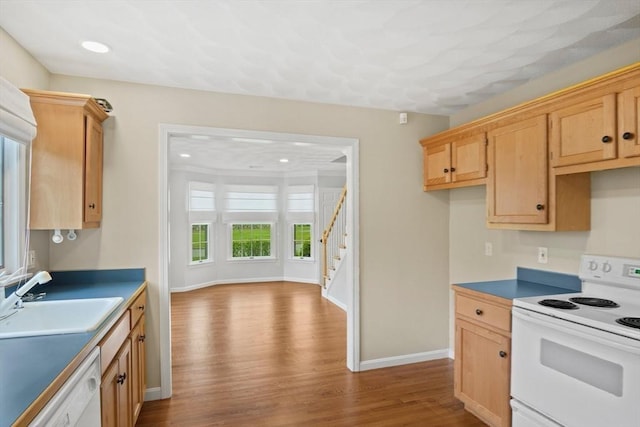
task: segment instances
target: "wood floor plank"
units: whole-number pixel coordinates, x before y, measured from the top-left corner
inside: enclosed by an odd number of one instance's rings
[[[172,340],[173,398],[145,403],[136,426],[296,426],[401,426],[468,427],[485,426],[482,422],[464,410],[463,405],[453,397],[453,362],[447,359],[355,373],[346,369],[346,317],[343,311],[321,297],[319,286],[288,282],[269,282],[252,284],[220,285],[184,293],[172,294]]]

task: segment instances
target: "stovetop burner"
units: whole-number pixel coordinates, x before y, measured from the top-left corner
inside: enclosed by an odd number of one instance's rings
[[[636,317],[626,317],[622,318],[616,319],[616,322],[622,325],[634,328],[640,329],[640,318]]]
[[[574,303],[581,304],[596,307],[615,308],[620,306],[613,301],[606,299],[590,297],[574,297],[568,299]]]
[[[562,300],[552,299],[546,299],[539,301],[538,304],[554,308],[563,309],[578,309],[579,307],[571,302]]]

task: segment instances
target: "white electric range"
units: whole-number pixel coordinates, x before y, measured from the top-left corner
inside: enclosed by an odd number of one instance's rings
[[[581,259],[579,275],[582,282],[582,291],[577,293],[515,299],[513,303],[511,389],[514,427],[544,426],[585,427],[640,427],[640,259],[585,255]]]

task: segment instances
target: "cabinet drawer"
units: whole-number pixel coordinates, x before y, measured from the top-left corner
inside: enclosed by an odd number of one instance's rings
[[[140,318],[144,313],[146,309],[146,290],[141,293],[131,305],[129,310],[131,314],[131,326],[135,326]]]
[[[111,362],[118,352],[122,345],[128,337],[131,328],[130,323],[130,315],[128,311],[122,315],[118,321],[100,343],[99,345],[101,349],[101,374],[104,374]]]
[[[511,311],[507,308],[498,306],[488,302],[462,295],[456,294],[456,315],[466,316],[465,317],[494,327],[506,331],[511,331]]]

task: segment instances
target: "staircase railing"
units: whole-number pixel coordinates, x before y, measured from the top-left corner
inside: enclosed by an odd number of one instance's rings
[[[347,188],[345,184],[328,225],[322,234],[321,243],[322,241],[323,263],[322,271],[323,277],[323,287],[325,287],[329,278],[329,270],[334,269],[335,262],[340,259],[340,249],[345,249],[346,223],[346,200]]]

